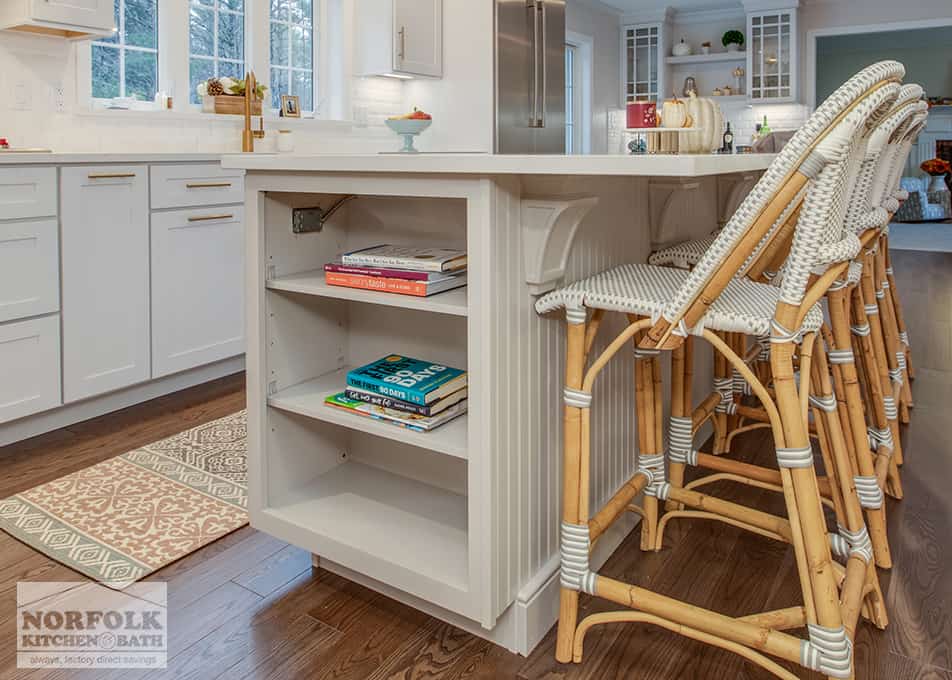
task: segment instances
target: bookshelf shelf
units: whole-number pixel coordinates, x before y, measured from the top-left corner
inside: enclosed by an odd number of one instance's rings
[[[371,466],[351,461],[338,466],[296,489],[264,512],[266,523],[276,525],[291,533],[303,532],[311,536],[316,543],[312,549],[333,560],[356,559],[368,570],[368,575],[403,581],[400,585],[409,590],[420,590],[422,584],[452,598],[466,592],[468,579],[467,497]]]
[[[269,406],[380,437],[409,444],[416,447],[445,454],[456,458],[467,459],[467,414],[460,416],[429,432],[417,432],[384,422],[350,413],[325,405],[324,398],[343,390],[346,383],[346,373],[352,367],[346,367],[280,391],[268,398]]]
[[[267,288],[274,290],[280,290],[323,297],[427,311],[437,313],[464,316],[468,316],[467,293],[467,286],[425,297],[414,296],[327,285],[323,269],[317,269],[304,272],[272,279],[267,282]]]

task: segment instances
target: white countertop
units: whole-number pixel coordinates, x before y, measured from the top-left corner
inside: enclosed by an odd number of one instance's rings
[[[107,163],[111,164],[177,162],[218,162],[224,154],[218,153],[172,153],[164,152],[142,153],[101,153],[97,152],[35,153],[0,152],[0,165],[73,164],[84,164]]]
[[[765,170],[774,158],[774,154],[707,155],[520,155],[421,153],[417,154],[321,154],[314,155],[280,154],[227,154],[222,156],[222,167],[255,171],[324,172],[411,172],[445,174],[589,175],[618,175],[690,177]]]

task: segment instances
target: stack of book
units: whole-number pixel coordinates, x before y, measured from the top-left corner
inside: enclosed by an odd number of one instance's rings
[[[370,417],[413,430],[424,432],[431,430],[466,412],[467,408],[467,373],[459,369],[398,355],[389,355],[376,361],[348,372],[346,390],[324,398],[326,405],[366,417]]]
[[[423,297],[465,286],[467,281],[466,273],[467,259],[465,251],[437,248],[422,248],[384,244],[342,254],[339,259],[324,265],[326,284],[332,285]]]

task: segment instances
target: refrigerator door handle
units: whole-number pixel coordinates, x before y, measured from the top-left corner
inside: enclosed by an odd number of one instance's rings
[[[539,22],[538,14],[537,0],[527,0],[526,5],[527,9],[531,12],[532,30],[533,37],[532,46],[532,65],[531,106],[529,125],[530,128],[538,127],[539,101]]]
[[[547,86],[547,65],[548,61],[547,38],[546,3],[545,0],[537,0],[540,9],[541,19],[541,32],[542,36],[541,55],[542,70],[541,79],[542,83],[541,92],[541,115],[538,120],[537,127],[542,128],[546,128]]]

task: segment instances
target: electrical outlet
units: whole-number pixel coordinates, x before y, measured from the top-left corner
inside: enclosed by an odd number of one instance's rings
[[[25,80],[20,80],[15,83],[13,88],[12,107],[15,110],[26,111],[32,109],[32,94],[30,82]]]
[[[56,82],[51,87],[51,102],[53,111],[59,113],[64,113],[66,110],[65,95],[65,89],[62,82]]]

